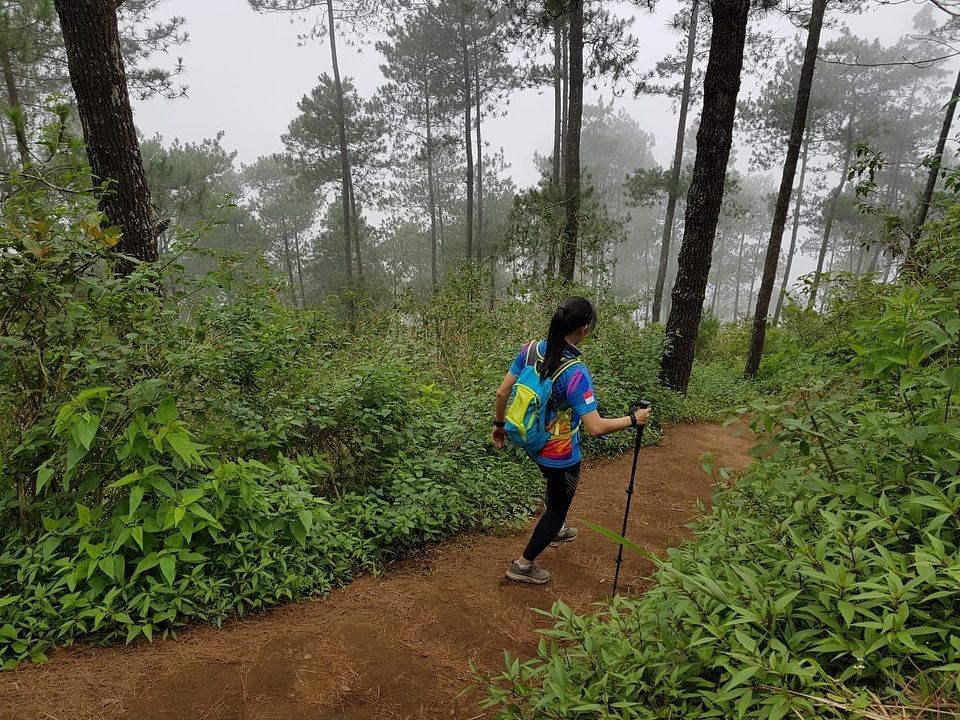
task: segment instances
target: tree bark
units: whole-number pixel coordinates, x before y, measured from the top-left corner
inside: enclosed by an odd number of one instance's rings
[[[548,240],[548,255],[546,271],[546,275],[549,280],[555,279],[556,273],[557,250],[563,233],[562,227],[559,234],[552,234]]]
[[[561,118],[561,169],[560,186],[564,185],[566,173],[566,139],[568,130],[569,116],[569,22],[568,16],[561,16],[560,20],[561,28],[561,93],[562,97]]]
[[[803,62],[799,79],[795,109],[785,162],[769,241],[754,316],[754,325],[745,370],[745,377],[754,377],[758,372],[764,346],[770,301],[776,280],[776,274],[797,166],[806,125],[806,121],[822,26],[827,0],[814,0],[811,13]]]
[[[477,234],[476,242],[477,246],[476,254],[478,261],[485,249],[484,245],[483,188],[482,131],[481,132],[482,116],[481,110],[482,104],[479,72],[480,58],[476,39],[473,45],[474,61],[474,69],[476,129],[476,177],[477,181],[476,188],[477,226],[476,230]]]
[[[426,138],[426,148],[428,179],[428,196],[431,230],[431,273],[432,285],[435,290],[439,283],[437,258],[438,252],[438,225],[434,171],[433,146],[432,139],[432,122],[430,102],[430,96],[426,93],[425,98]]]
[[[11,157],[8,142],[7,133],[3,123],[0,123],[0,167],[7,169],[11,169],[14,164]]]
[[[347,284],[352,281],[352,216],[350,199],[352,183],[346,128],[346,118],[345,103],[338,61],[333,4],[333,0],[327,0],[328,29],[336,96],[339,149],[341,164],[341,193],[342,211],[344,226],[343,267]]]
[[[760,257],[761,243],[758,242],[754,255],[753,267],[751,279],[751,286],[748,299],[748,308],[754,306],[754,291],[758,274],[759,258]]]
[[[492,312],[495,308],[496,294],[496,258],[492,247],[489,252],[490,274],[490,295],[489,308]]]
[[[877,266],[883,250],[883,245],[877,242],[871,253],[871,258],[867,270],[867,274],[873,274],[877,272]]]
[[[660,322],[662,300],[670,254],[670,248],[681,173],[686,126],[686,121],[689,105],[693,65],[696,46],[699,0],[692,0],[690,25],[688,35],[686,61],[674,154],[671,172],[671,180],[661,241],[661,247],[658,271],[654,290],[653,307],[653,322]]]
[[[570,13],[569,26],[568,112],[565,157],[565,222],[563,242],[560,248],[559,267],[560,277],[569,282],[573,282],[576,262],[578,238],[578,217],[580,205],[581,180],[580,173],[580,140],[583,105],[583,38],[584,0],[574,0]]]
[[[9,48],[3,47],[0,51],[0,63],[7,91],[8,107],[11,117],[18,151],[21,163],[21,168],[25,169],[30,161],[30,156],[26,133],[25,117],[19,97],[19,91],[13,71]]]
[[[359,228],[359,217],[354,188],[351,177],[349,189],[352,231],[354,248],[356,259],[357,276],[360,283],[363,284],[363,272]]]
[[[130,104],[117,22],[116,3],[112,0],[55,0],[67,54],[68,67],[81,121],[88,157],[97,191],[98,204],[110,223],[119,227],[123,233],[116,247],[118,252],[146,262],[158,259],[157,227]],[[131,266],[126,262],[117,269],[121,272],[130,272]]]
[[[786,294],[794,256],[796,249],[800,217],[808,159],[809,137],[805,137],[801,162],[801,168],[796,200],[795,204],[791,240],[782,282],[774,315],[774,325],[778,324]]]
[[[946,110],[934,157],[932,161],[914,225],[910,238],[905,267],[912,266],[911,261],[931,204],[933,194],[940,171],[945,145],[948,138],[953,117],[956,111],[956,105],[960,91],[960,71],[957,77],[950,99],[946,105]]]
[[[830,239],[837,206],[839,198],[846,183],[852,151],[853,141],[853,120],[852,113],[848,120],[845,136],[846,147],[839,185],[834,189],[828,202],[827,215],[825,219],[824,233],[818,257],[818,263],[815,272],[810,297],[808,301],[808,309],[814,308],[819,287],[825,258]]]
[[[660,372],[661,379],[673,389],[685,393],[688,386],[711,261],[712,249],[722,202],[726,172],[732,140],[737,97],[739,91],[750,0],[714,0],[712,5],[713,23],[709,56],[704,83],[703,119],[697,135],[697,150],[690,189],[688,193],[683,240],[680,253],[678,277],[672,292],[672,305],[667,325],[667,333],[672,345],[663,356]]]
[[[561,183],[562,147],[562,114],[563,110],[562,73],[561,27],[559,18],[554,20],[553,26],[554,38],[554,141],[552,171],[552,183],[555,188],[559,188]]]
[[[735,279],[735,291],[734,314],[733,316],[734,322],[738,322],[740,301],[741,279],[742,263],[745,240],[745,228],[741,233],[738,255],[737,267]]]
[[[464,103],[464,137],[466,156],[466,193],[465,228],[466,260],[471,260],[473,256],[474,167],[471,131],[472,93],[471,94],[472,82],[470,75],[469,58],[466,34],[466,9],[463,9],[460,25],[460,37],[462,60]]]
[[[301,305],[301,309],[306,309],[305,290],[305,286],[303,276],[301,250],[299,232],[294,234],[294,247],[295,251],[297,272],[299,285]]]
[[[294,308],[296,305],[296,286],[294,280],[292,255],[288,233],[284,229],[282,236],[285,263],[290,291],[290,298]]]

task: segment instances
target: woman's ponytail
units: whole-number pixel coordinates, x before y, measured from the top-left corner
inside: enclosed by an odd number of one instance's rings
[[[544,378],[551,376],[560,367],[567,344],[565,339],[567,335],[584,326],[595,326],[597,317],[593,307],[589,301],[582,297],[572,296],[563,301],[557,308],[551,320],[548,333],[546,351],[540,374]]]

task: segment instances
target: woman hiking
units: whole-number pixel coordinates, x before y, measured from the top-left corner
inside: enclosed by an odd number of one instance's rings
[[[550,580],[551,573],[533,564],[550,543],[569,542],[578,536],[577,528],[565,526],[565,520],[579,481],[581,462],[579,431],[582,423],[591,435],[602,435],[647,423],[651,410],[633,408],[627,416],[614,419],[600,417],[591,375],[581,360],[579,346],[595,327],[597,319],[593,306],[585,298],[574,296],[566,299],[557,308],[551,320],[547,340],[530,342],[519,351],[496,394],[495,416],[492,440],[495,447],[503,448],[507,438],[505,427],[508,403],[518,378],[527,366],[533,366],[542,379],[553,377],[551,399],[547,406],[547,428],[550,438],[539,452],[528,453],[546,479],[546,508],[521,556],[511,563],[505,575],[509,580],[542,585]]]

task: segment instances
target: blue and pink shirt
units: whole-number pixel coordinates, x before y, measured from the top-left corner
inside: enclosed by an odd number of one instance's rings
[[[574,465],[581,460],[579,433],[581,416],[598,409],[592,377],[583,362],[578,362],[565,370],[554,382],[553,393],[556,408],[548,419],[548,426],[552,436],[540,453],[530,455],[538,464],[549,467],[562,468]],[[530,342],[517,353],[509,372],[517,379],[525,367]],[[579,358],[580,351],[569,344],[564,352],[564,359]],[[541,340],[537,346],[541,357],[546,354],[546,340]]]

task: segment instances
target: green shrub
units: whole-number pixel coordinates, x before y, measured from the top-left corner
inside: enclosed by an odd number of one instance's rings
[[[486,527],[523,520],[541,493],[541,480],[532,464],[514,448],[495,454],[488,445],[494,392],[522,343],[543,335],[559,296],[557,287],[490,311],[484,275],[468,265],[430,298],[409,297],[390,312],[358,303],[354,322],[343,322],[328,310],[299,311],[284,305],[285,290],[263,267],[220,257],[219,269],[199,279],[186,278],[174,254],[125,276],[114,276],[116,229],[105,228],[91,198],[81,194],[62,197],[35,190],[16,193],[3,205],[0,235],[0,441],[0,666],[41,659],[52,645],[153,638],[192,621],[211,622],[310,594],[325,592],[362,569],[469,527]],[[663,344],[662,327],[638,328],[627,305],[600,296],[601,325],[585,349],[605,415],[621,414],[641,396],[654,401],[661,419],[706,416],[730,400],[731,385],[690,407],[658,385],[657,375]],[[590,441],[590,452],[612,452],[632,440],[628,432],[604,441]]]

